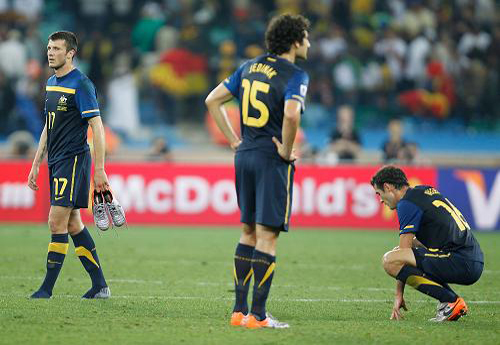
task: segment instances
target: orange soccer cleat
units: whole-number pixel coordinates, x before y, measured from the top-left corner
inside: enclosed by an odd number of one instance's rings
[[[446,302],[438,304],[436,317],[429,320],[431,321],[439,322],[448,321],[454,321],[458,320],[462,316],[467,315],[468,308],[463,298],[457,297],[456,301],[452,303],[448,303]]]
[[[230,324],[233,326],[245,326],[246,324],[247,315],[246,315],[241,312],[233,312],[231,318]]]
[[[260,322],[254,315],[250,314],[247,319],[246,326],[246,327],[251,329],[266,328],[289,328],[289,325],[286,323],[280,322],[276,319],[270,314],[266,312],[266,318]]]

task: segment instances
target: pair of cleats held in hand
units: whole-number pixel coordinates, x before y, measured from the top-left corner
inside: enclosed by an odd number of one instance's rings
[[[96,225],[100,230],[104,231],[108,230],[111,223],[118,227],[122,226],[126,221],[125,214],[123,208],[113,196],[111,191],[98,192],[94,190],[93,195],[93,211],[94,221]]]

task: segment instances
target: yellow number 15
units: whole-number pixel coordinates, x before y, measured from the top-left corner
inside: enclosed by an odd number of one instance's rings
[[[269,119],[269,111],[265,103],[256,98],[258,92],[268,93],[270,88],[269,84],[256,80],[251,83],[248,79],[243,79],[241,85],[243,89],[242,110],[243,123],[248,126],[255,127],[262,127],[266,125]],[[260,117],[249,117],[248,113],[249,111],[249,104],[260,113]]]

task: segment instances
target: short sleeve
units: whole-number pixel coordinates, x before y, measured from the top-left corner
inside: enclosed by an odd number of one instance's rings
[[[243,64],[230,76],[223,81],[223,83],[226,87],[231,93],[234,97],[239,98],[239,91],[241,83],[241,76],[243,71],[246,64]]]
[[[303,113],[305,106],[305,101],[309,80],[309,78],[306,72],[300,70],[300,71],[295,72],[291,79],[289,81],[285,90],[285,101],[289,99],[293,99],[299,101],[301,104],[301,109]]]
[[[81,114],[82,118],[89,118],[99,116],[100,112],[97,100],[97,93],[95,88],[91,81],[87,78],[83,78],[79,86],[76,91],[75,99],[76,101],[76,105]]]
[[[406,233],[416,233],[419,229],[420,224],[423,212],[419,207],[412,202],[405,200],[401,200],[397,205],[397,212],[400,225],[400,235]]]

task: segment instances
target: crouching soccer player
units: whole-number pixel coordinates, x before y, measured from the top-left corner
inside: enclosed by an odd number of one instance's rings
[[[46,276],[39,290],[32,294],[31,298],[50,298],[56,281],[68,250],[68,233],[70,234],[75,246],[75,250],[92,281],[92,286],[82,298],[109,298],[110,291],[105,280],[93,240],[89,232],[82,222],[79,209],[88,207],[91,169],[91,157],[87,140],[87,131],[89,123],[93,131],[95,160],[94,185],[98,192],[109,190],[109,184],[104,168],[104,132],[96,97],[96,91],[93,84],[86,76],[73,66],[73,59],[77,50],[77,39],[73,33],[62,31],[51,34],[46,50],[49,65],[56,73],[47,80],[45,109],[46,123],[40,138],[39,144],[28,179],[28,184],[31,189],[38,190],[36,182],[45,151],[48,152],[50,195],[49,227],[52,235],[48,248]]]
[[[403,296],[405,283],[421,292],[439,300],[436,316],[430,321],[454,321],[467,314],[468,308],[464,300],[453,291],[448,284],[472,285],[481,277],[484,264],[483,254],[478,243],[474,237],[467,222],[459,210],[445,197],[433,187],[423,185],[410,188],[405,174],[399,167],[387,166],[379,170],[371,179],[371,183],[382,202],[391,209],[396,209],[400,225],[400,239],[399,246],[386,253],[383,258],[383,266],[386,272],[397,280],[396,293],[391,318],[398,320],[402,318],[400,308],[407,310]]]

